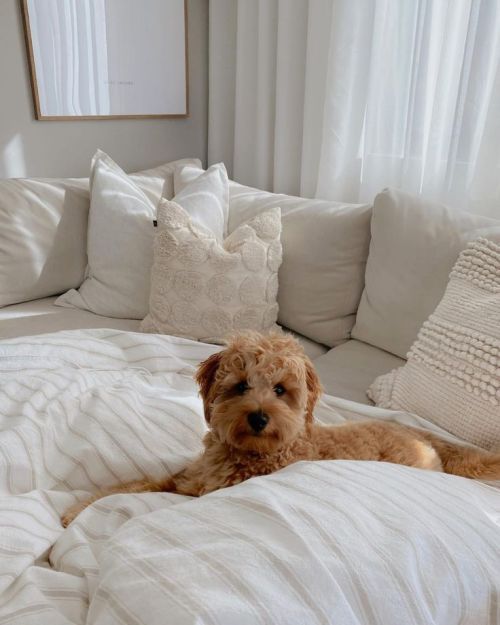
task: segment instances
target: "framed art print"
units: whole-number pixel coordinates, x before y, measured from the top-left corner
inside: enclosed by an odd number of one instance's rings
[[[36,118],[42,120],[181,117],[188,116],[187,35],[187,13],[186,0],[21,0]]]

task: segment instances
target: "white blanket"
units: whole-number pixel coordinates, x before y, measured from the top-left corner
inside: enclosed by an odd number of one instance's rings
[[[456,477],[382,463],[337,461],[295,464],[271,476],[263,477],[196,499],[165,493],[111,496],[86,509],[66,531],[58,519],[65,507],[101,487],[145,476],[158,477],[177,470],[198,453],[204,428],[201,404],[191,377],[195,364],[219,348],[174,338],[105,330],[85,330],[0,342],[0,622],[24,625],[55,625],[73,623],[167,625],[323,624],[348,625],[500,625],[500,490],[489,485]],[[323,420],[334,422],[347,418],[392,418],[415,423],[412,417],[325,397],[317,412]]]

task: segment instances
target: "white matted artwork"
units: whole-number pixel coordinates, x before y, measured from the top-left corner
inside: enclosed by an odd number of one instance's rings
[[[188,115],[187,60],[187,19],[186,0],[22,0],[23,13],[36,117],[43,120],[154,117],[184,117]]]

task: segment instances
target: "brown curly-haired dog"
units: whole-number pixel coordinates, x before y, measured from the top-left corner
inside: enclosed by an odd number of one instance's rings
[[[64,526],[68,525],[82,509],[100,497],[119,492],[171,491],[186,495],[199,496],[243,481],[251,477],[268,474],[300,460],[344,459],[385,461],[425,469],[436,470],[472,478],[500,479],[500,454],[494,454],[447,442],[428,432],[390,422],[372,421],[326,426],[314,423],[313,409],[321,393],[321,385],[311,362],[298,342],[291,335],[281,334],[260,335],[254,332],[245,332],[233,337],[224,350],[213,355],[199,365],[196,375],[204,405],[205,416],[209,429],[204,439],[204,450],[201,456],[183,470],[161,482],[140,481],[120,486],[103,492],[70,508],[62,518]]]

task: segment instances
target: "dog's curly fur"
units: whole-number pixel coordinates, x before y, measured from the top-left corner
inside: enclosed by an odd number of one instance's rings
[[[209,429],[204,439],[204,450],[201,456],[179,473],[160,482],[142,481],[119,486],[73,506],[62,516],[63,526],[68,525],[82,509],[100,497],[119,492],[171,491],[186,495],[199,496],[243,481],[253,476],[269,474],[299,460],[341,459],[382,461],[445,472],[471,478],[500,479],[500,454],[494,454],[447,442],[429,432],[391,422],[369,421],[330,426],[314,423],[313,410],[322,390],[314,367],[298,342],[292,336],[281,333],[262,335],[251,331],[232,336],[224,350],[213,355],[199,365],[196,375],[203,401],[205,416]]]

